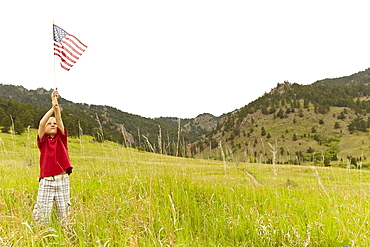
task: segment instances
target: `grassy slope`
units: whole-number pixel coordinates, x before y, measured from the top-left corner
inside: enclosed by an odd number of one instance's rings
[[[68,229],[61,229],[56,219],[49,227],[38,226],[30,219],[37,192],[38,162],[38,151],[34,142],[37,131],[33,131],[18,137],[0,133],[0,208],[0,246],[44,246],[56,244],[63,246],[221,246],[366,246],[370,235],[368,229],[370,203],[368,199],[370,175],[369,171],[302,166],[226,163],[201,159],[186,159],[147,153],[125,148],[113,143],[91,143],[88,136],[81,140],[71,138],[69,144],[71,160],[75,168],[71,178],[72,187],[73,223]]]
[[[218,133],[213,137],[218,140],[224,140],[222,143],[226,159],[241,162],[249,162],[251,156],[257,153],[257,161],[263,161],[272,158],[271,147],[267,144],[277,145],[278,152],[276,161],[281,163],[296,159],[295,153],[300,151],[306,154],[309,147],[320,153],[329,149],[329,145],[321,145],[311,137],[315,134],[319,135],[324,138],[328,138],[336,141],[331,143],[338,151],[338,161],[331,161],[331,166],[346,166],[347,162],[347,156],[359,158],[365,156],[364,166],[369,166],[370,162],[366,157],[370,157],[370,140],[369,133],[359,132],[349,133],[348,125],[357,116],[347,108],[348,112],[346,119],[342,120],[337,119],[337,116],[346,108],[342,107],[331,107],[329,113],[325,114],[315,114],[311,104],[309,111],[303,108],[303,117],[298,117],[298,112],[294,113],[288,114],[287,118],[279,119],[281,118],[274,119],[273,115],[264,115],[259,111],[246,117],[240,127],[240,134],[231,141],[225,141],[230,135],[230,131],[222,136],[222,133]],[[197,158],[213,158],[222,159],[220,149],[218,148],[211,150],[209,148],[201,153],[196,155]],[[271,135],[271,139],[266,136],[261,136],[261,130],[262,126]],[[335,121],[340,124],[340,129],[334,129]],[[298,140],[293,141],[293,134],[297,135]],[[312,127],[316,128],[316,133],[312,133]],[[324,121],[324,125],[319,123],[320,119]],[[280,152],[282,147],[284,151],[282,155]],[[251,133],[249,138],[246,134]],[[255,121],[252,123],[252,117]],[[229,153],[232,149],[232,154]],[[366,120],[368,118],[362,117]]]

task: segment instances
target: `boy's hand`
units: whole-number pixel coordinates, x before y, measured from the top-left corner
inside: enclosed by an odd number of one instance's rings
[[[58,98],[59,96],[58,91],[59,90],[55,89],[52,94],[51,96],[52,102],[53,107],[57,107],[58,105],[57,97]]]
[[[53,98],[51,99],[58,98],[59,97],[58,90],[59,89],[55,89],[52,93],[51,97]]]

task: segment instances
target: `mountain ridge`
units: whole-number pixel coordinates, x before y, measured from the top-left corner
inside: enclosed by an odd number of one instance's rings
[[[178,148],[181,149],[181,153],[185,153],[186,145],[197,140],[199,136],[204,134],[211,130],[220,117],[216,117],[208,113],[202,114],[192,119],[180,119],[181,135],[181,139],[182,145],[173,145],[179,139],[178,132],[178,118],[147,118],[125,112],[110,106],[102,105],[92,105],[72,102],[60,97],[59,102],[63,112],[63,118],[71,136],[79,136],[82,132],[94,136],[97,141],[109,140],[144,150],[151,151],[156,151],[163,150],[167,154],[172,154],[179,153]],[[0,97],[4,102],[0,106],[4,111],[0,116],[0,126],[2,126],[4,132],[8,132],[11,127],[10,115],[17,120],[16,128],[18,133],[25,129],[29,125],[34,128],[37,128],[37,124],[42,115],[50,108],[50,96],[52,89],[48,90],[41,88],[33,90],[29,90],[21,86],[0,84]],[[163,147],[158,146],[158,137],[162,130],[163,140],[161,140]],[[13,107],[8,107],[13,101],[19,103]],[[203,123],[204,115],[208,117],[204,125]],[[30,116],[27,119],[23,118],[22,114]]]
[[[303,85],[288,82],[280,83],[269,92],[240,108],[218,117],[208,113],[203,113],[192,119],[181,119],[174,117],[147,118],[124,112],[111,106],[93,105],[72,102],[62,98],[59,103],[63,109],[63,118],[66,122],[71,135],[79,136],[82,132],[93,136],[96,141],[110,140],[142,150],[187,157],[200,157],[208,159],[218,159],[248,162],[303,164],[310,162],[326,165],[334,164],[344,166],[348,163],[353,165],[364,164],[370,153],[367,149],[370,145],[368,130],[370,126],[370,68],[348,76],[319,80],[309,85]],[[36,128],[39,119],[49,106],[51,90],[42,89],[28,90],[21,86],[5,85],[0,84],[0,110],[0,124],[5,132],[10,130],[9,120],[3,122],[11,115],[14,125],[27,122]],[[357,148],[351,147],[346,139],[356,143],[361,140]],[[33,108],[31,112],[26,114],[26,107]],[[26,127],[20,126],[20,131]]]

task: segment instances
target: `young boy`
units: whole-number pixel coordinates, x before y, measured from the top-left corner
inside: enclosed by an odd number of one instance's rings
[[[40,166],[39,189],[36,204],[33,211],[33,216],[36,221],[47,224],[51,214],[53,206],[53,201],[55,201],[59,219],[60,219],[63,225],[67,224],[69,214],[70,198],[70,189],[69,176],[72,171],[72,167],[69,160],[67,141],[68,131],[64,127],[61,115],[61,111],[59,107],[57,99],[59,95],[57,89],[53,91],[51,96],[52,102],[52,107],[43,117],[40,121],[38,131],[37,142],[40,153]],[[55,117],[52,117],[53,113]]]

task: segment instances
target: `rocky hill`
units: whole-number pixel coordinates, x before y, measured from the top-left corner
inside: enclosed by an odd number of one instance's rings
[[[349,76],[333,79],[325,79],[306,86],[285,82],[280,84],[269,92],[247,105],[229,114],[219,122],[214,130],[210,132],[201,140],[191,146],[192,154],[197,157],[248,162],[302,164],[337,165],[345,167],[363,167],[368,166],[367,157],[370,157],[370,140],[368,132],[370,125],[370,69]]]

